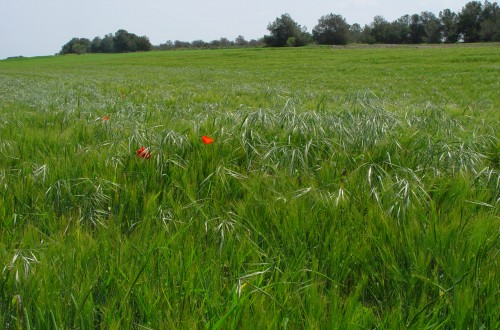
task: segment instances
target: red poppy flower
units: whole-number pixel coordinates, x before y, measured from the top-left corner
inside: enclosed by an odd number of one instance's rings
[[[202,138],[201,138],[203,143],[207,145],[212,143],[216,140],[208,136],[202,136]]]
[[[102,119],[104,121],[109,121],[110,117],[106,115],[107,116],[103,116]]]
[[[141,157],[145,159],[149,159],[151,157],[151,153],[148,152],[148,148],[147,150],[144,146],[140,148],[139,148],[137,152],[139,157]]]

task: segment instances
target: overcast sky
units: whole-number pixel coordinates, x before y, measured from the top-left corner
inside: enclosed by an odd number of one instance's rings
[[[430,11],[438,15],[441,10],[448,8],[458,13],[468,1],[454,0],[279,0],[122,0],[0,0],[0,59],[20,55],[27,56],[50,55],[60,52],[61,46],[74,37],[82,37],[90,39],[123,29],[141,36],[146,35],[154,45],[170,40],[192,41],[200,39],[208,42],[223,37],[233,40],[239,35],[243,35],[247,40],[260,38],[267,33],[267,25],[283,14],[288,12],[299,25],[306,26],[310,33],[320,17],[332,13],[342,15],[349,24],[358,23],[362,25],[371,23],[375,15],[381,15],[389,21],[393,21],[403,15]]]

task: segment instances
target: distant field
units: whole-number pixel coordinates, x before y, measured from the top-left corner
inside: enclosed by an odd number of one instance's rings
[[[479,45],[458,47],[318,48],[195,50],[127,54],[46,57],[0,61],[0,328],[11,329],[165,329],[169,328],[248,329],[371,329],[375,328],[448,329],[500,329],[499,297],[500,169],[500,46]],[[216,141],[205,145],[201,136],[209,136]]]

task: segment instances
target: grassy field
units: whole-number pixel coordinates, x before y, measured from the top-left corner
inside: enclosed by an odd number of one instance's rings
[[[198,328],[217,329],[496,329],[500,328],[499,298],[500,104],[500,47],[484,46],[464,47],[333,49],[328,48],[208,50],[32,58],[0,61],[0,329],[193,329]],[[206,134],[216,141],[205,145],[200,138]],[[142,146],[151,157],[137,154]]]

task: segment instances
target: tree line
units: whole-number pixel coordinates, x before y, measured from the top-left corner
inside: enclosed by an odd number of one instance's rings
[[[152,49],[153,47],[148,37],[144,36],[138,36],[132,33],[127,32],[126,30],[120,29],[114,34],[108,34],[102,38],[96,37],[91,41],[86,38],[73,38],[61,48],[60,54],[74,54],[97,53],[121,53],[125,52],[148,51]]]
[[[383,44],[455,43],[460,42],[500,42],[500,9],[497,3],[472,1],[464,6],[460,12],[456,13],[448,9],[441,10],[438,16],[431,12],[425,11],[419,14],[405,15],[392,22],[387,21],[382,15],[375,16],[373,22],[362,27],[358,23],[350,24],[339,14],[329,14],[321,17],[310,34],[305,27],[299,24],[288,14],[284,14],[277,18],[267,26],[269,34],[260,39],[247,41],[241,34],[233,41],[223,38],[209,42],[198,40],[190,42],[176,40],[153,46],[145,35],[141,37],[123,30],[119,30],[114,34],[108,34],[104,38],[96,37],[91,41],[85,38],[74,38],[63,46],[60,54],[109,53],[114,53],[185,48],[256,47],[260,46],[281,47],[287,46],[294,47],[303,46],[313,43],[325,45],[345,45],[350,43]]]
[[[191,42],[184,41],[178,40],[172,41],[170,40],[157,46],[153,46],[153,49],[158,50],[187,49],[185,48],[202,48],[206,49],[211,48],[226,48],[249,47],[260,47],[265,46],[262,38],[257,40],[257,39],[246,40],[244,36],[240,35],[234,40],[230,40],[226,38],[222,38],[206,42],[202,40],[195,40]]]
[[[473,1],[466,4],[459,13],[454,13],[449,9],[445,9],[437,16],[431,12],[425,11],[419,14],[405,15],[392,22],[387,21],[383,16],[375,16],[373,22],[363,27],[356,23],[351,25],[340,15],[330,14],[321,17],[311,33],[292,19],[289,14],[284,14],[268,25],[269,35],[264,36],[265,45],[278,47],[287,46],[302,46],[312,43],[334,45],[344,45],[349,43],[388,44],[450,43],[463,42],[485,42],[500,41],[500,10],[497,3]]]

